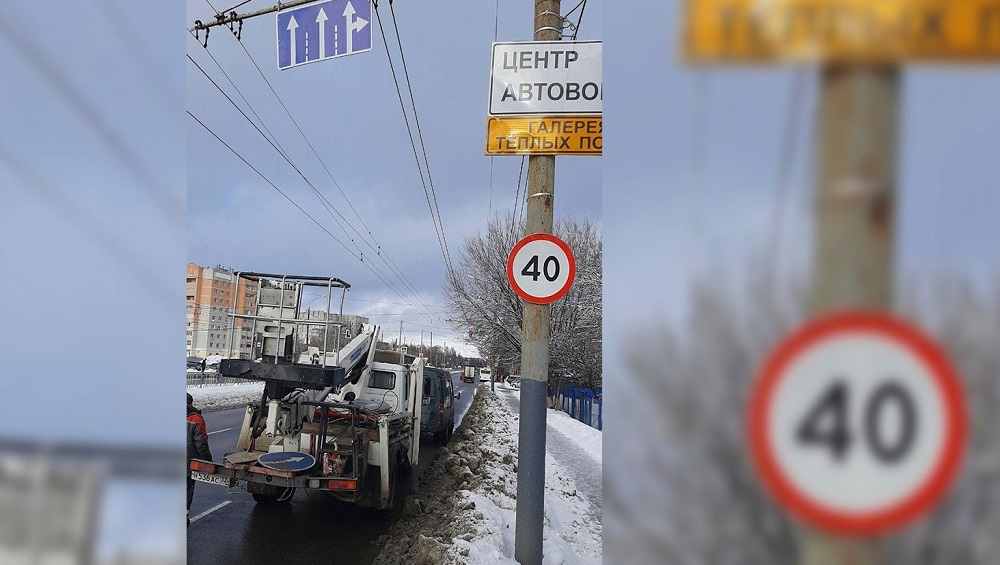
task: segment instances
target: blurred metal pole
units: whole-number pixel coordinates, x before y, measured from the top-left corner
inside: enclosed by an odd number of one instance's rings
[[[522,352],[522,385],[519,408],[519,421],[516,518],[515,531],[515,560],[522,565],[540,565],[542,561],[545,471],[546,400],[549,360],[549,334],[550,306],[524,302]],[[529,156],[526,186],[526,235],[538,233],[552,234],[555,172],[555,156]],[[534,41],[562,40],[562,24],[560,0],[535,0],[534,23]]]
[[[822,69],[819,117],[815,247],[810,311],[813,317],[835,309],[856,308],[887,310],[892,309],[895,227],[895,200],[899,71],[894,67],[866,67],[831,65]],[[800,565],[874,565],[885,562],[882,550],[877,541],[835,536],[816,531],[804,531],[800,548]]]

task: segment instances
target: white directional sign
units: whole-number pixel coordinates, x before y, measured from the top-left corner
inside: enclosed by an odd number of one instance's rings
[[[493,43],[489,115],[552,114],[602,114],[603,87],[602,82],[602,43],[598,41],[544,41],[532,42]]]
[[[522,239],[514,247],[508,256],[507,267],[508,280],[517,294],[526,301],[536,304],[547,304],[562,298],[569,290],[575,276],[575,259],[568,245],[560,239],[549,234],[533,234]]]
[[[873,312],[838,313],[810,323],[787,338],[768,359],[752,391],[749,413],[750,452],[767,487],[790,512],[822,529],[848,535],[875,535],[901,526],[929,510],[946,491],[957,470],[964,449],[967,425],[962,390],[955,371],[942,350],[919,330],[896,319]]]

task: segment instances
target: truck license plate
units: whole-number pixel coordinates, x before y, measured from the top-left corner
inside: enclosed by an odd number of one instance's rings
[[[191,474],[191,478],[195,480],[207,483],[221,485],[221,486],[232,487],[234,483],[233,479],[221,476],[212,475],[200,472],[192,471]]]

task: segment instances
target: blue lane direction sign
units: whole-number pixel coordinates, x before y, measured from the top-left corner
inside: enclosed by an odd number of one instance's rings
[[[300,65],[368,51],[372,48],[371,0],[327,0],[277,12],[277,27],[278,68],[282,70]]]
[[[307,453],[297,452],[271,452],[263,455],[259,457],[258,462],[265,467],[271,469],[280,471],[299,472],[310,469],[316,462],[315,458]]]

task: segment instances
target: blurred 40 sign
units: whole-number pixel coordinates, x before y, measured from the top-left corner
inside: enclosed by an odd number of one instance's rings
[[[533,304],[546,304],[556,301],[567,294],[575,277],[575,259],[568,245],[559,238],[549,234],[540,233],[525,237],[516,244],[509,254],[507,262],[507,277],[514,291],[523,299]]]
[[[847,312],[820,318],[795,332],[779,345],[765,364],[751,394],[748,429],[752,457],[766,485],[789,512],[819,528],[845,535],[876,535],[899,527],[931,509],[947,490],[958,469],[966,441],[967,425],[962,390],[957,374],[939,346],[915,328],[896,319],[875,312]]]

